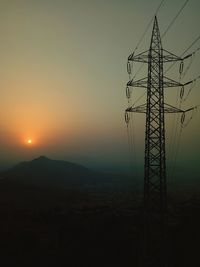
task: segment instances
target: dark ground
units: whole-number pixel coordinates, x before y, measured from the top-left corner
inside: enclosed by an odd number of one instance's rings
[[[24,186],[1,180],[0,187],[0,236],[1,266],[77,266],[109,267],[116,266],[138,266],[141,258],[141,240],[140,236],[142,221],[140,204],[141,202],[141,194],[130,189],[120,191],[116,189],[102,188],[97,190],[84,188],[84,190],[57,190]],[[190,198],[186,201],[180,201],[180,197],[175,200],[171,201],[169,227],[168,237],[169,241],[168,250],[170,267],[192,267],[200,266],[199,253],[200,231],[199,227],[200,223],[200,200],[194,197]]]
[[[141,267],[142,253],[141,231],[142,227],[142,185],[132,178],[128,177],[96,173],[76,164],[60,161],[54,161],[43,156],[28,162],[22,163],[0,175],[0,262],[1,266],[40,267],[52,266],[85,267]],[[187,186],[168,191],[169,218],[167,254],[169,263],[167,267],[200,267],[199,253],[200,249],[200,203],[199,186]]]

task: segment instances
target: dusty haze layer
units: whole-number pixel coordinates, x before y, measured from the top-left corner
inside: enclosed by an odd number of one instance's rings
[[[124,121],[124,110],[127,104],[125,96],[125,85],[128,80],[128,76],[126,72],[126,61],[128,56],[133,50],[160,2],[156,0],[152,1],[116,1],[112,0],[108,1],[46,1],[4,1],[0,2],[0,26],[1,36],[0,55],[1,59],[0,86],[0,167],[10,166],[22,160],[28,160],[43,154],[53,158],[73,161],[94,168],[112,171],[129,171],[129,162],[126,127]],[[163,47],[179,55],[187,48],[198,35],[199,16],[198,12],[200,7],[199,1],[195,0],[189,3],[167,34],[163,40]],[[199,122],[200,116],[198,112],[182,135],[180,148],[177,159],[177,173],[184,174],[187,178],[191,172],[196,176],[199,172]],[[144,125],[145,121],[143,115],[134,115],[134,122],[137,160],[140,174],[142,173],[144,142]],[[161,33],[165,30],[181,6],[183,1],[165,2],[159,13],[158,17]],[[199,56],[197,52],[190,69],[184,78],[185,82],[199,75],[200,64]],[[172,153],[170,147],[173,122],[173,114],[166,117],[167,127],[167,151],[170,161]],[[192,90],[189,100],[184,102],[183,107],[199,104],[200,94],[198,81],[196,87]],[[177,89],[172,88],[166,92],[166,102],[176,105]],[[151,27],[139,48],[138,52],[148,49],[150,41]],[[173,78],[179,80],[179,66],[177,64],[167,75]],[[143,89],[135,89],[132,94],[133,102],[143,93]],[[145,67],[137,78],[146,76]],[[199,43],[187,52],[190,53],[198,47]],[[30,146],[26,143],[29,138],[34,143]],[[133,70],[137,71],[139,65],[134,65]],[[145,96],[140,102],[145,103]],[[137,161],[134,157],[134,168]],[[189,61],[185,65],[186,69]]]

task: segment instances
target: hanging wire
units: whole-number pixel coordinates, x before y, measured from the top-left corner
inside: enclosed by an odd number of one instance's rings
[[[171,179],[173,178],[175,172],[177,161],[177,156],[179,152],[180,146],[180,142],[182,134],[184,128],[187,127],[191,120],[193,119],[194,111],[194,110],[198,107],[194,108],[190,118],[189,119],[186,123],[184,123],[185,119],[185,113],[182,114],[181,121],[181,127],[179,131],[178,130],[178,126],[180,125],[178,121],[178,117],[177,114],[175,114],[173,123],[173,127],[170,144],[170,150],[169,154],[173,154],[171,156],[172,159],[171,164],[171,171],[169,168],[169,171]],[[179,100],[179,109],[181,109],[182,102],[184,101],[183,97],[182,88],[177,92],[176,107],[178,103]],[[183,68],[181,66],[180,70],[179,74],[180,74],[179,80],[179,84],[181,81]],[[200,79],[200,75],[192,81],[195,82],[199,79]],[[192,89],[192,87],[191,87],[185,99],[187,99],[188,96]],[[175,122],[175,126],[174,124]]]
[[[196,53],[200,50],[200,48],[197,48],[192,54],[192,56],[190,62],[182,76],[183,79],[189,70],[191,66],[194,61]],[[197,78],[193,80],[191,84],[190,89],[189,89],[187,94],[183,100],[184,103],[188,98],[190,94],[191,93],[193,88],[196,86],[196,82],[200,77],[199,75]]]
[[[181,139],[183,131],[183,129],[187,127],[191,121],[197,113],[197,110],[198,106],[197,106],[194,108],[193,109],[190,117],[186,123],[184,123],[185,121],[185,113],[182,114],[181,119],[181,125],[178,136],[177,141],[177,145],[176,145],[174,157],[173,164],[171,171],[171,173],[170,177],[173,178],[175,171],[177,163],[177,158],[180,148]]]
[[[125,113],[125,120],[127,124],[127,128],[128,142],[130,158],[129,159],[129,163],[131,164],[130,169],[131,172],[132,166],[135,166],[135,172],[136,178],[138,175],[138,168],[137,157],[136,152],[135,141],[134,124],[132,120],[132,115]],[[154,18],[154,16],[153,16],[145,29],[142,35],[137,44],[133,53],[138,49],[151,25]],[[127,64],[127,71],[129,76],[129,80],[131,80],[133,62],[128,61]],[[130,106],[131,101],[132,103],[131,94],[131,89],[126,87],[126,94],[128,101],[128,105]],[[165,1],[166,0],[162,0],[156,10],[155,15],[158,13]],[[133,78],[134,80],[136,76],[137,76],[144,66],[144,64],[142,64],[137,71]],[[138,98],[135,102],[134,104],[138,102],[145,94],[146,92]],[[132,162],[133,159],[135,159],[135,162]]]
[[[132,71],[133,67],[133,62],[130,62],[128,59],[127,66],[127,71],[129,76],[129,80],[131,80]]]
[[[129,167],[130,175],[132,175],[132,171],[131,156],[131,148],[130,133],[129,124],[128,121],[126,125],[128,126],[126,127],[127,131],[128,145],[128,151],[129,163]]]
[[[184,122],[183,120],[182,127],[183,129],[187,127],[191,121],[197,113],[197,107],[199,106],[196,106],[192,111],[191,115],[187,122],[185,124]]]
[[[184,103],[188,98],[190,94],[192,91],[192,90],[196,85],[196,80],[192,82],[190,88],[191,89],[189,89],[187,94],[183,100]]]
[[[175,118],[174,123],[176,120],[175,128],[173,124],[174,134],[173,139],[172,154],[171,159],[172,157],[171,166],[171,170],[169,170],[170,175],[171,179],[173,178],[176,167],[177,161],[177,157],[179,150],[180,146],[180,142],[182,134],[183,127],[182,126],[182,122],[183,124],[185,117],[185,113],[183,118],[182,116],[181,119],[181,127],[178,132],[178,127],[180,126],[179,119],[179,118],[178,114],[175,114]],[[181,99],[179,103],[179,108],[181,108]],[[178,98],[177,101],[178,103]],[[178,94],[177,95],[178,97]]]
[[[192,54],[192,55],[190,59],[190,61],[182,76],[182,78],[184,78],[192,65],[192,64],[194,61],[195,56],[195,52],[193,53]]]
[[[136,77],[140,72],[145,65],[143,62],[133,77],[134,80]]]
[[[130,113],[129,112],[125,112],[125,119],[127,132],[128,144],[128,148],[129,164],[129,171],[131,176],[133,173],[133,168],[132,170],[133,164],[132,165],[133,154],[132,136],[131,133],[132,129],[130,121],[131,120],[130,115]]]
[[[172,26],[185,7],[189,0],[186,0],[181,8],[177,14],[173,19],[171,23],[170,23],[165,31],[162,36],[163,38]],[[153,17],[148,24],[144,32],[139,40],[133,53],[136,51],[143,40],[153,20]],[[135,142],[134,139],[134,132],[132,128],[132,119],[130,122],[130,128],[128,126],[127,129],[130,129],[133,134],[131,137],[129,132],[129,134],[128,134],[131,145],[130,149],[132,149],[133,146]],[[129,64],[131,64],[128,62],[127,68],[129,76],[129,79],[131,79],[132,70]],[[137,71],[133,78],[134,78],[139,74],[142,69],[144,65],[143,63]],[[156,11],[156,15],[164,2],[164,0],[162,0]],[[182,65],[180,67],[180,79],[181,81],[181,76],[183,72],[183,62]],[[130,104],[130,92],[128,88],[127,99],[128,97],[128,101]],[[139,97],[135,102],[135,103],[139,101],[145,94],[145,93]],[[183,97],[184,91],[184,87],[181,92],[181,100]],[[177,134],[177,128],[176,126],[175,133],[175,137]],[[178,93],[177,95],[177,102],[178,100]],[[180,104],[181,106],[181,102],[180,100]],[[177,127],[177,122],[176,125]],[[193,43],[192,45],[194,45]]]
[[[171,179],[175,178],[174,177],[174,175],[177,163],[177,159],[178,153],[180,149],[180,143],[182,135],[183,129],[183,128],[181,125],[179,132],[177,136],[177,142],[174,153],[174,158],[173,158],[171,170],[170,175]]]
[[[146,95],[146,92],[144,92],[141,96],[136,99],[136,100],[133,104],[134,107],[136,103]]]
[[[172,157],[171,155],[172,161],[171,172],[169,171],[171,179],[172,177],[173,179],[175,168],[176,168],[177,160],[177,156],[179,152],[180,146],[180,141],[183,130],[183,129],[187,127],[193,118],[198,106],[196,106],[196,107],[192,109],[192,113],[190,117],[186,123],[184,123],[185,121],[185,112],[182,114],[181,119],[181,128],[178,133],[178,125],[180,125],[178,121],[177,116],[176,117],[176,121],[175,130],[173,136],[173,144],[172,148],[174,148],[174,153],[171,149],[172,153]],[[182,102],[183,102],[181,97],[180,98],[179,109],[181,109]],[[200,78],[200,76],[197,77]],[[173,128],[174,130],[174,125]],[[181,93],[179,94],[181,95]],[[196,82],[196,79],[195,80]],[[178,97],[178,94],[177,95]]]
[[[168,26],[164,32],[161,36],[161,38],[165,38],[164,37],[169,30],[172,26],[176,20],[183,10],[189,1],[190,0],[186,0],[181,8],[176,15],[172,20],[170,24]]]
[[[131,95],[130,89],[128,85],[126,88],[126,96],[128,100],[130,99]]]
[[[132,113],[128,113],[128,112],[124,114],[126,114],[128,115],[128,121],[126,118],[127,116],[125,115],[125,119],[127,123],[127,129],[128,143],[129,159],[129,163],[130,175],[134,175],[137,180],[138,176],[138,163],[136,150],[135,133],[134,125],[133,120]],[[134,169],[133,167],[134,165]]]
[[[135,130],[133,118],[133,114],[131,113],[130,123],[131,139],[131,149],[132,159],[131,163],[132,161],[132,166],[134,166],[135,172],[135,177],[138,178],[138,162],[137,158],[136,145]]]
[[[154,14],[149,22],[146,27],[141,37],[136,45],[135,50],[134,48],[133,55],[136,52],[143,40],[151,25],[155,16],[156,15],[157,15],[163,5],[165,1],[166,0],[162,0],[158,6]],[[134,79],[140,72],[144,66],[144,64],[143,62],[135,74],[133,78]],[[131,73],[128,72],[129,76],[129,81],[131,78]],[[127,66],[128,68],[128,64],[127,62]]]
[[[200,39],[200,34],[190,45],[189,47],[184,50],[181,56],[181,57],[187,53],[185,52],[188,52],[191,47],[195,45],[194,44]],[[196,48],[198,49],[194,52],[198,52],[196,51],[200,50],[200,48]]]
[[[174,153],[177,143],[176,145],[177,140],[177,136],[179,123],[179,116],[176,112],[173,116],[172,129],[171,134],[169,138],[169,152],[168,152],[170,156],[171,160],[171,169],[169,166],[169,172],[170,174],[173,165],[174,159]],[[180,87],[178,91],[177,89],[176,102],[176,106],[179,106],[179,108],[181,104],[179,103]]]
[[[180,56],[181,57],[183,57],[189,50],[189,49],[193,47],[200,38],[200,35],[189,45],[190,46],[186,48]],[[178,62],[173,62],[175,63],[172,63],[169,67],[164,73],[165,74]],[[200,47],[198,48],[193,52],[195,53],[199,51],[200,49]]]
[[[157,15],[157,14],[161,8],[164,3],[165,0],[162,0],[156,10],[153,17],[151,19],[147,25],[141,37],[136,45],[135,49],[133,53],[136,51],[143,40],[152,23],[155,15]]]
[[[180,131],[178,134],[179,118],[179,117],[177,113],[175,113],[174,116],[172,127],[172,133],[169,146],[170,146],[170,152],[172,160],[171,163],[171,170],[169,168],[169,174],[170,172],[171,171],[171,176],[170,174],[171,178],[173,175],[176,163],[177,151],[179,148],[179,140],[181,137]],[[177,105],[179,109],[181,109],[182,101],[184,94],[184,86],[180,88],[177,90],[176,103],[176,107]],[[183,65],[183,61],[181,61],[179,69],[179,83],[181,83],[182,76],[184,64]]]

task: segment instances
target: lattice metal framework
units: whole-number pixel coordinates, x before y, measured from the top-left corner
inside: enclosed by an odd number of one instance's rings
[[[127,87],[143,87],[147,89],[147,101],[145,104],[138,106],[131,106],[126,109],[126,118],[128,122],[128,113],[131,112],[146,113],[145,148],[144,181],[144,241],[143,245],[144,249],[143,261],[143,266],[147,267],[162,267],[166,266],[166,255],[165,242],[167,219],[167,196],[166,173],[165,133],[165,122],[164,117],[165,113],[184,113],[189,110],[182,110],[164,103],[164,88],[181,86],[182,87],[190,83],[182,84],[166,77],[163,74],[163,63],[178,61],[182,61],[190,56],[190,55],[183,58],[177,56],[163,49],[157,19],[155,16],[150,46],[149,50],[137,55],[131,54],[128,58],[128,62],[133,61],[147,63],[148,65],[148,77],[136,81],[132,79],[127,83]]]
[[[147,92],[146,124],[145,141],[145,159],[144,182],[144,208],[145,214],[144,235],[145,233],[144,253],[145,265],[152,266],[155,264],[160,264],[161,260],[160,257],[164,258],[162,246],[164,245],[163,240],[165,233],[165,226],[167,217],[166,174],[165,140],[164,109],[163,78],[163,53],[161,40],[157,20],[155,19],[154,24],[148,58],[148,69]],[[153,247],[154,251],[149,249],[153,243],[157,245]],[[153,256],[154,253],[158,254]]]

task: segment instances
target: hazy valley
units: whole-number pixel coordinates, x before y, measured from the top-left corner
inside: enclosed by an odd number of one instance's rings
[[[51,160],[45,157],[40,157],[29,162],[24,162],[1,174],[0,189],[1,244],[4,266],[73,266],[139,266],[141,258],[142,202],[142,186],[132,177],[94,172],[82,166],[68,162]],[[200,200],[193,195],[183,198],[170,194],[169,213],[169,233],[168,237],[170,246],[169,257],[171,263],[173,257],[173,266],[182,259],[182,266],[188,266],[192,261],[194,267],[197,260],[197,244],[200,234],[198,227],[200,220]],[[182,257],[183,250],[188,252]]]

